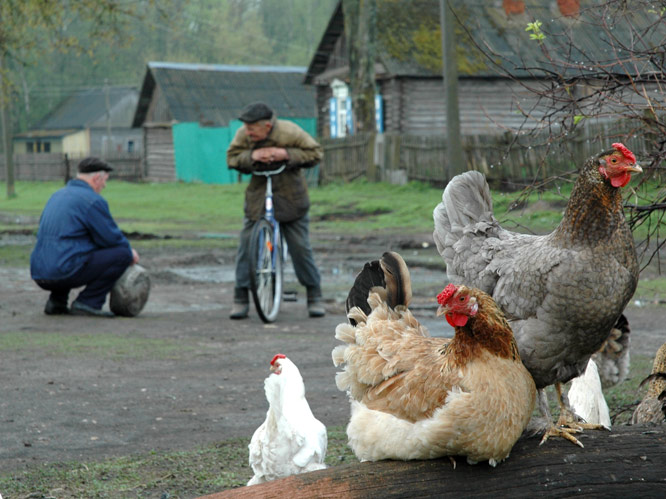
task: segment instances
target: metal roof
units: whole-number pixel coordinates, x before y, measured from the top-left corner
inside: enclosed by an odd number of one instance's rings
[[[111,126],[115,128],[122,127],[129,128],[138,97],[138,91],[135,87],[125,86],[110,86],[91,88],[79,91],[61,101],[57,106],[31,128],[29,130],[53,130],[94,128],[107,126],[107,99]]]
[[[621,75],[653,73],[657,70],[649,60],[639,61],[625,60],[610,44],[608,33],[599,28],[599,16],[607,23],[615,38],[626,47],[641,45],[647,49],[656,48],[663,53],[665,44],[666,18],[656,10],[627,9],[616,19],[613,12],[603,10],[603,0],[583,2],[578,17],[570,17],[560,14],[556,0],[523,0],[523,13],[507,14],[502,1],[476,0],[452,0],[455,17],[455,33],[459,77],[496,77],[508,71],[515,77],[542,76],[549,77],[553,72],[569,77],[589,74],[591,65],[603,65],[604,71]],[[377,59],[391,76],[441,77],[442,69],[438,0],[379,0],[377,4]],[[340,1],[334,12],[308,68],[305,84],[313,84],[315,77],[326,70],[338,39],[344,32],[344,16]],[[532,32],[526,31],[527,24],[538,20],[542,23],[541,30],[545,36],[541,43],[530,38]],[[489,58],[482,54],[478,47],[493,55]],[[663,26],[663,30],[647,29],[654,25]],[[542,68],[539,72],[528,68]],[[569,52],[574,47],[580,50]]]
[[[237,119],[242,109],[251,102],[262,101],[270,105],[275,111],[278,117],[293,118],[306,118],[315,116],[315,99],[313,89],[302,85],[305,67],[277,66],[242,66],[161,62],[149,62],[132,125],[136,127],[143,125],[156,88],[159,87],[168,107],[170,115],[178,122],[197,122],[209,126],[227,126],[231,120]]]

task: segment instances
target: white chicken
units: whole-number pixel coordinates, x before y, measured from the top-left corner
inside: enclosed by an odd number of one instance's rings
[[[249,446],[249,463],[255,474],[246,485],[253,485],[292,475],[327,468],[324,463],[327,447],[327,434],[325,425],[315,418],[306,400],[303,379],[296,365],[283,354],[276,354],[270,364],[271,373],[264,381],[265,394],[269,404],[266,419],[254,433]]]
[[[602,391],[602,384],[599,375],[597,366],[594,360],[590,359],[583,374],[572,380],[568,393],[569,404],[577,416],[583,418],[586,423],[593,424],[599,424],[610,430],[611,424],[609,409]]]

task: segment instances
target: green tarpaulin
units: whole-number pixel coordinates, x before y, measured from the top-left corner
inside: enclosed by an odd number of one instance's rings
[[[226,151],[237,130],[242,126],[242,122],[233,120],[228,127],[202,127],[197,123],[183,123],[175,124],[172,128],[176,173],[177,179],[186,182],[200,182],[210,184],[222,184],[238,182],[238,172],[234,170],[229,170],[226,163]],[[288,120],[295,122],[311,135],[316,136],[316,120],[312,118],[296,118]],[[308,171],[308,180],[316,172]],[[243,176],[245,180],[250,176]]]

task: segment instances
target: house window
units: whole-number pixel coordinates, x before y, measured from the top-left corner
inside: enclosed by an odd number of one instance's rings
[[[329,124],[331,137],[343,137],[347,135],[353,135],[352,104],[348,86],[342,81],[336,79],[331,83],[332,95],[334,96],[329,99]],[[375,93],[375,115],[376,131],[380,133],[384,133],[383,120],[383,101],[381,95]]]
[[[134,152],[134,142],[133,140],[129,140],[127,144],[127,152],[130,153]]]
[[[26,144],[26,153],[51,153],[51,142],[31,141],[27,141]]]
[[[336,78],[331,84],[333,97],[329,99],[330,123],[330,133],[331,137],[343,137],[353,133],[352,129],[351,102],[347,85]]]

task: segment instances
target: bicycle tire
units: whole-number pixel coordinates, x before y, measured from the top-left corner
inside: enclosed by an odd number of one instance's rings
[[[266,219],[261,219],[255,225],[251,234],[250,247],[250,270],[251,291],[256,310],[262,321],[266,323],[274,322],[277,318],[282,298],[283,272],[283,261],[280,249],[281,245],[276,241],[272,225]]]

